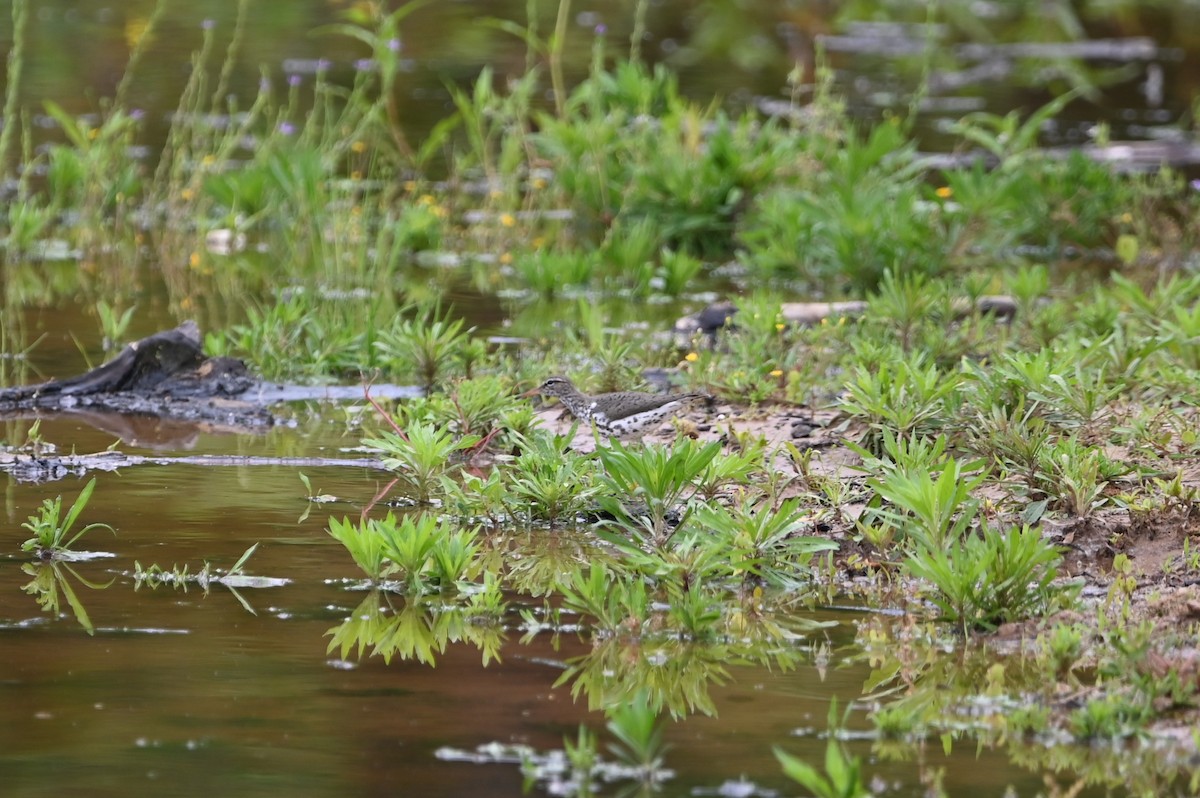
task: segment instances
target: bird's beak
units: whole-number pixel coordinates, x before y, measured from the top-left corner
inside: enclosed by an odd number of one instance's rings
[[[535,396],[539,394],[540,388],[536,387],[520,394],[520,398],[529,398]]]

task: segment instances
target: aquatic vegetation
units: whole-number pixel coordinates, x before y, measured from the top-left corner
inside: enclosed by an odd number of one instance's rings
[[[94,309],[100,333],[116,343],[161,286],[166,314],[208,318],[210,352],[244,355],[269,379],[328,381],[378,374],[419,384],[427,394],[346,429],[376,451],[421,512],[372,518],[386,486],[360,517],[327,524],[372,589],[330,634],[327,652],[433,664],[456,642],[476,647],[485,665],[499,660],[514,602],[537,595],[544,610],[521,609],[526,637],[577,635],[592,650],[564,664],[558,683],[608,717],[624,776],[651,784],[664,776],[664,714],[717,713],[711,687],[726,684],[743,661],[781,670],[821,656],[797,607],[850,586],[871,604],[929,597],[942,624],[909,613],[863,688],[881,702],[870,718],[893,752],[928,735],[1064,734],[1087,740],[1132,737],[1169,712],[1196,709],[1196,677],[1183,657],[1134,619],[1145,575],[1125,552],[1114,558],[1097,618],[1044,628],[1053,609],[1085,607],[1063,573],[1061,544],[1076,533],[1118,548],[1166,527],[1182,541],[1160,567],[1164,575],[1198,570],[1190,531],[1197,504],[1186,463],[1200,448],[1195,377],[1200,326],[1195,186],[1169,170],[1125,176],[1078,152],[1064,157],[1039,149],[1039,134],[1081,91],[1063,94],[1032,114],[972,114],[938,132],[946,148],[981,156],[935,162],[918,155],[915,112],[868,127],[850,116],[825,63],[805,104],[798,79],[786,114],[688,99],[669,68],[609,58],[597,31],[589,74],[571,87],[563,61],[571,16],[562,2],[551,35],[501,19],[490,24],[525,41],[528,69],[501,80],[490,70],[449,91],[449,114],[418,139],[398,104],[405,73],[401,29],[421,1],[393,11],[362,3],[322,31],[366,49],[351,81],[328,70],[237,97],[226,89],[247,26],[242,2],[224,60],[206,27],[152,175],[133,152],[150,130],[128,94],[145,34],[115,97],[90,117],[45,105],[58,137],[47,144],[15,123],[0,132],[1,171],[20,176],[0,228],[5,250],[4,351],[29,349],[24,309],[66,299]],[[599,441],[594,455],[570,450],[576,431],[540,417],[512,394],[547,374],[566,371],[592,389],[630,389],[651,368],[719,397],[725,417],[637,447]],[[93,628],[72,586],[81,577],[58,559],[97,523],[75,530],[94,480],[64,514],[59,497],[29,519],[30,593],[55,614],[64,599],[84,628]],[[860,759],[831,738],[821,769],[779,752],[785,774],[815,795],[867,795]],[[738,314],[711,335],[682,330],[673,341],[645,334],[658,315],[695,310],[707,290],[740,295]],[[986,667],[947,660],[1001,625],[1022,623],[1037,652],[991,656]],[[238,585],[248,550],[229,572],[134,566],[134,586]],[[572,778],[586,786],[602,769],[597,735],[582,728],[563,753]],[[801,319],[782,300],[821,297],[862,301],[822,319]],[[485,321],[445,303],[465,290],[497,298]],[[1060,682],[1087,693],[1069,712],[1049,697]],[[21,119],[13,50],[4,119]],[[971,24],[960,3],[935,9],[955,32]],[[27,262],[65,252],[69,269]],[[962,730],[978,696],[978,725]],[[929,46],[924,69],[946,56]],[[939,688],[961,677],[962,696]],[[1003,291],[1013,307],[987,304]]]
[[[237,600],[246,611],[253,615],[257,613],[246,599],[239,593],[238,588],[256,588],[277,587],[288,584],[290,580],[285,578],[252,576],[246,572],[245,567],[247,562],[257,549],[259,544],[255,543],[244,552],[233,565],[223,571],[215,568],[207,560],[199,570],[193,573],[187,565],[173,565],[168,569],[155,563],[145,567],[135,560],[133,575],[135,592],[144,585],[156,590],[159,586],[166,585],[187,591],[189,586],[195,584],[207,595],[212,585],[219,585],[227,589]]]
[[[662,725],[659,716],[646,691],[638,691],[631,699],[616,706],[608,712],[607,730],[616,738],[617,742],[609,745],[610,749],[620,762],[637,770],[642,781],[652,783],[662,778],[662,771],[667,747],[664,742]]]
[[[705,544],[720,552],[722,559],[727,558],[731,575],[751,585],[792,586],[806,576],[811,557],[819,552],[837,550],[837,544],[825,538],[798,533],[813,529],[815,516],[801,507],[799,500],[787,500],[778,508],[758,507],[745,500],[731,508],[711,504],[700,507],[691,522],[706,534],[714,535],[716,539]]]
[[[97,481],[93,477],[84,487],[64,515],[62,496],[44,500],[38,513],[20,525],[34,535],[22,543],[22,551],[33,552],[41,560],[59,559],[70,556],[72,546],[83,536],[96,529],[107,529],[115,535],[115,530],[108,523],[92,522],[74,531],[77,520],[89,503]]]
[[[549,435],[539,431],[526,438],[511,466],[502,469],[510,481],[508,492],[513,511],[523,517],[546,522],[553,526],[561,522],[573,522],[578,514],[590,507],[601,488],[595,484],[596,474],[595,461],[572,451],[569,446],[576,430],[573,426],[567,435]]]
[[[402,592],[412,595],[453,587],[475,575],[478,550],[476,529],[456,528],[427,513],[405,515],[399,519],[390,511],[383,519],[363,519],[356,524],[347,519],[330,519],[329,534],[345,547],[357,564],[375,584],[390,584],[389,578],[399,573],[402,581],[397,584]]]
[[[396,606],[392,593],[373,588],[341,623],[325,632],[330,638],[326,653],[336,652],[344,660],[354,651],[359,658],[368,653],[389,663],[395,658],[433,665],[452,643],[472,644],[481,652],[483,666],[499,660],[499,653],[504,640],[503,630],[495,624],[477,622],[481,618],[489,617],[491,610],[427,602],[419,595],[408,595],[400,606]]]

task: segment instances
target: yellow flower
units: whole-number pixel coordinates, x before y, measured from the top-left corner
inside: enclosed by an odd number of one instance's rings
[[[945,199],[949,198],[953,195],[953,191],[951,187],[947,186],[943,186],[936,189],[935,194],[940,198]]]
[[[513,258],[511,253],[505,252],[499,257],[499,262],[504,265],[508,265],[512,263]]]
[[[192,252],[189,257],[189,264],[191,268],[198,268],[201,262],[201,258],[199,252]]]
[[[215,156],[211,154],[206,154],[201,161],[201,165],[206,167],[211,166],[216,162]]]
[[[422,194],[418,199],[418,203],[422,205],[432,205],[435,203],[435,199],[432,195],[428,194]]]
[[[412,180],[408,180],[403,183],[403,187],[406,192],[411,193],[415,191],[417,187],[417,182]]]
[[[363,175],[361,171],[357,170],[351,172],[350,176],[352,180],[361,180]]]
[[[449,213],[447,209],[443,206],[439,205],[434,205],[431,210],[433,214],[436,218],[442,219],[447,217]]]
[[[690,363],[696,362],[700,358],[696,352],[690,352],[685,356],[685,360]]]
[[[783,323],[776,323],[775,327],[777,331],[783,331],[786,327],[787,326]]]
[[[531,187],[536,190],[542,189],[546,187],[547,183],[546,179],[540,178],[534,178],[531,182]]]
[[[544,236],[537,236],[531,242],[534,249],[540,249],[544,247],[546,242]]]
[[[1120,221],[1123,223],[1130,224],[1133,220],[1132,214],[1128,212],[1121,214]]]
[[[516,223],[516,219],[511,213],[504,213],[500,215],[499,220],[502,226],[512,228]]]
[[[182,200],[187,201],[191,201],[195,195],[193,190],[189,188],[186,188],[181,191],[180,196]]]
[[[190,296],[184,296],[180,302],[180,306],[182,310],[192,310],[194,303]]]
[[[783,376],[783,371],[779,369],[775,369],[770,372],[770,376],[775,377],[779,377]]]
[[[360,140],[355,140],[350,146],[351,151],[355,153],[363,153],[366,149],[366,143]]]

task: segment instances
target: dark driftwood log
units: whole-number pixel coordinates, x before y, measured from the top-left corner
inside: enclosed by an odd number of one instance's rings
[[[19,403],[54,404],[57,397],[74,397],[121,393],[176,398],[230,397],[241,393],[253,385],[254,381],[241,361],[230,358],[207,358],[201,348],[199,329],[194,321],[188,321],[174,329],[157,333],[129,345],[115,358],[88,372],[74,377],[52,380],[39,384],[0,390],[0,402]]]

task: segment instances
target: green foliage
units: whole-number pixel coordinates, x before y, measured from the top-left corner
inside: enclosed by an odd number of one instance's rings
[[[714,539],[707,544],[727,558],[732,575],[748,583],[789,586],[805,573],[813,554],[837,549],[837,544],[829,540],[799,533],[813,525],[813,517],[802,509],[798,500],[789,500],[777,509],[755,508],[747,501],[730,508],[715,504],[706,504],[697,510],[691,522],[700,535],[714,535]]]
[[[936,549],[961,539],[974,520],[979,502],[971,496],[985,478],[983,473],[967,476],[973,465],[960,465],[956,460],[948,459],[941,466],[941,473],[935,478],[930,471],[912,467],[906,463],[888,470],[880,478],[868,480],[868,485],[896,509],[876,511],[879,517],[905,533],[906,537],[925,547]]]
[[[824,168],[808,184],[793,188],[785,183],[765,191],[738,236],[745,249],[743,258],[758,276],[796,281],[811,291],[840,293],[871,291],[889,270],[938,274],[945,266],[946,253],[940,242],[943,237],[939,220],[923,203],[918,167],[913,160],[913,147],[898,124],[881,124],[862,136],[851,130],[843,143],[808,155],[819,158]]]
[[[407,376],[415,377],[427,393],[444,383],[456,363],[460,363],[464,347],[473,328],[466,329],[463,319],[451,319],[438,304],[416,307],[399,315],[391,326],[381,330],[375,345],[381,353],[386,367]],[[406,312],[416,312],[414,317],[405,319]]]
[[[364,439],[363,444],[382,452],[384,468],[398,472],[407,482],[415,502],[428,504],[446,490],[444,479],[460,465],[462,453],[474,447],[481,439],[478,435],[458,436],[448,429],[421,423],[412,423],[403,432],[383,430],[378,438]]]
[[[645,781],[653,781],[663,766],[665,754],[668,748],[663,739],[663,730],[646,691],[639,691],[629,701],[621,703],[609,711],[607,727],[618,742],[608,746],[620,762],[638,770]]]
[[[875,794],[865,781],[861,771],[863,763],[856,757],[848,757],[835,737],[831,734],[826,747],[824,766],[824,775],[808,763],[777,748],[773,750],[786,775],[818,798],[867,798]],[[837,701],[832,701],[829,712],[829,729],[837,729]]]
[[[1147,705],[1120,694],[1096,697],[1071,713],[1069,720],[1069,728],[1076,737],[1087,739],[1119,739],[1135,735],[1142,729],[1151,712]]]
[[[100,528],[115,532],[110,525],[98,522],[90,523],[73,532],[76,522],[90,500],[97,480],[92,478],[63,515],[62,496],[44,500],[38,513],[29,517],[21,526],[32,533],[32,537],[22,542],[22,550],[35,552],[38,558],[46,560],[64,557],[76,542],[90,531]]]
[[[563,521],[572,521],[579,512],[589,505],[599,490],[595,483],[595,461],[576,453],[568,447],[574,435],[574,426],[567,435],[550,435],[538,432],[526,439],[519,454],[506,471],[511,482],[509,490],[514,508],[522,515],[554,525]]]
[[[964,631],[972,629],[993,629],[1006,622],[1021,620],[1049,610],[1057,600],[1072,593],[1075,586],[1054,584],[1061,558],[1054,546],[1045,541],[1038,528],[1018,527],[1002,530],[983,524],[977,533],[936,545],[918,540],[905,561],[905,567],[912,576],[928,581],[935,590],[932,600],[938,607],[943,619],[959,624]]]
[[[329,534],[342,544],[371,581],[378,584],[399,573],[402,579],[403,593],[416,594],[453,586],[473,576],[479,551],[475,529],[456,529],[429,514],[405,515],[399,519],[390,511],[383,519],[366,519],[356,524],[346,519],[330,519]]]
[[[356,564],[366,575],[368,579],[378,582],[384,579],[391,567],[385,552],[384,537],[379,530],[380,522],[372,520],[362,523],[355,523],[345,518],[340,521],[331,517],[328,530],[330,535],[347,549]]]
[[[637,633],[648,618],[649,600],[645,584],[641,580],[625,578],[611,572],[603,564],[593,564],[586,573],[580,568],[570,575],[570,583],[560,586],[564,608],[589,616],[597,628],[608,634],[627,632]]]
[[[88,581],[67,563],[54,560],[34,563],[24,563],[21,567],[22,572],[31,577],[30,581],[21,587],[26,594],[33,596],[42,610],[56,617],[61,614],[64,599],[78,623],[89,635],[94,635],[95,627],[86,608],[72,583],[73,580],[92,590],[104,589],[110,586],[116,578],[104,584]]]
[[[951,415],[947,403],[955,399],[962,377],[955,372],[945,373],[919,352],[909,358],[879,356],[862,353],[861,358],[873,360],[874,366],[858,365],[854,367],[852,380],[846,385],[847,395],[842,401],[842,408],[851,415],[862,418],[871,428],[862,444],[869,450],[878,451],[884,430],[890,430],[898,437],[923,436],[937,433]]]
[[[597,500],[601,507],[612,515],[618,529],[640,543],[655,546],[664,546],[688,518],[691,509],[680,506],[697,491],[696,483],[719,453],[722,445],[716,442],[703,445],[689,439],[681,439],[669,447],[626,447],[616,440],[596,451],[604,470],[599,483],[603,491]]]

